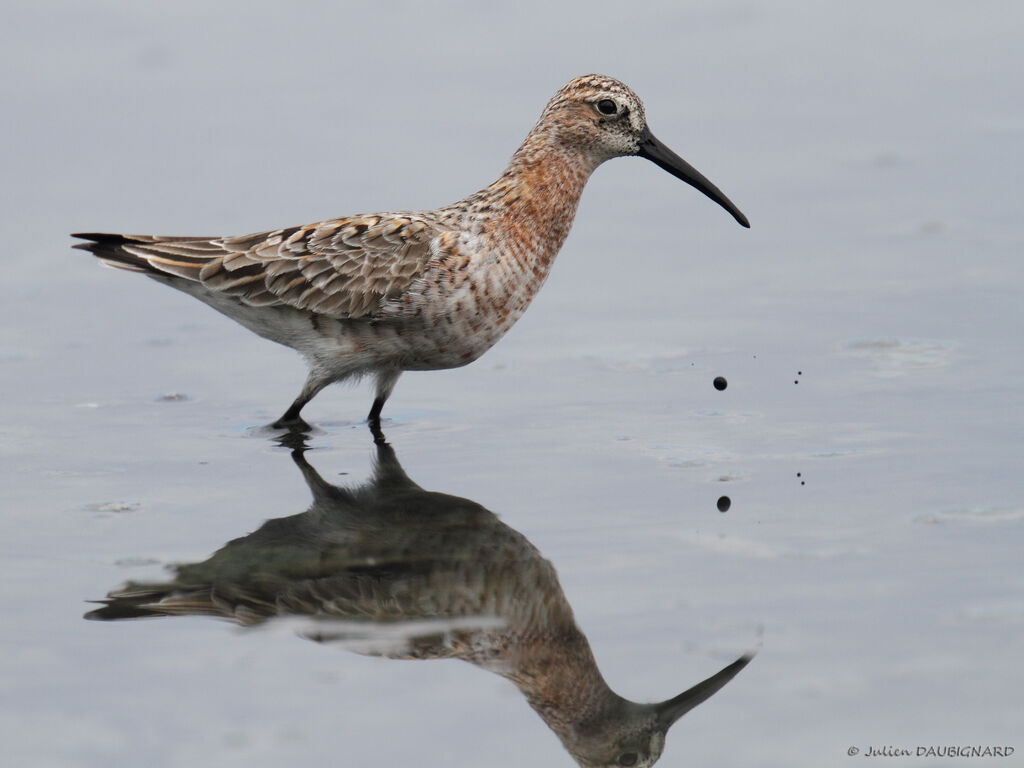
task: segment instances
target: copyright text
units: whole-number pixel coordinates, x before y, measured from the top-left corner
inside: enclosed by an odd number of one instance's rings
[[[931,757],[940,758],[963,757],[989,757],[993,758],[1008,757],[1014,754],[1015,748],[1011,746],[977,745],[962,745],[922,746],[908,747],[887,745],[883,746],[871,746],[866,747],[850,746],[847,751],[847,756],[880,757],[898,758],[903,757]]]

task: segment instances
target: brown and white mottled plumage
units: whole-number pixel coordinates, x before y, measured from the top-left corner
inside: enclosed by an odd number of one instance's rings
[[[625,85],[606,76],[587,75],[574,79],[556,93],[500,178],[490,186],[454,204],[433,211],[367,214],[238,237],[171,237],[104,234],[75,234],[90,242],[77,244],[111,266],[141,272],[193,295],[262,336],[297,349],[308,361],[311,371],[301,394],[277,423],[298,422],[301,408],[327,384],[368,373],[376,377],[376,397],[369,417],[375,422],[401,371],[453,368],[472,362],[495,343],[522,314],[546,278],[554,258],[568,234],[584,185],[598,165],[614,156],[644,156],[708,195],[747,227],[745,216],[711,183],[649,133],[640,99]]]
[[[660,757],[670,725],[722,688],[752,659],[746,654],[702,682],[664,702],[647,704],[630,701],[616,694],[602,676],[587,639],[577,625],[554,568],[526,538],[472,500],[422,489],[405,474],[392,448],[378,434],[375,476],[357,487],[339,487],[326,483],[297,448],[292,455],[314,495],[307,512],[266,521],[257,531],[229,542],[204,562],[175,565],[169,582],[130,583],[109,594],[103,606],[87,614],[88,619],[113,620],[164,616],[203,615],[225,618],[245,627],[282,619],[299,622],[304,636],[361,653],[400,659],[461,659],[511,681],[581,766],[650,766]]]

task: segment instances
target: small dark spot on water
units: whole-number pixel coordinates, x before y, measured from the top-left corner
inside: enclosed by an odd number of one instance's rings
[[[727,380],[721,376],[717,376],[713,381],[713,385],[716,390],[722,391],[726,389],[728,385]]]
[[[183,402],[191,400],[191,396],[183,393],[167,393],[154,398],[158,402]]]
[[[727,496],[721,496],[717,501],[717,507],[720,512],[724,513],[728,511],[731,505],[731,499]]]

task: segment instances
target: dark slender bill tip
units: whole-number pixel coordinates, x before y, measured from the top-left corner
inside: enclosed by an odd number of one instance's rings
[[[740,225],[746,228],[750,227],[748,219],[722,191],[691,165],[676,154],[652,134],[646,127],[639,142],[638,156],[648,159],[674,176],[686,182],[716,202],[731,214]]]
[[[717,673],[670,700],[654,705],[659,720],[665,728],[669,727],[687,712],[705,701],[716,693],[738,674],[753,658],[753,654],[747,653],[722,669]]]

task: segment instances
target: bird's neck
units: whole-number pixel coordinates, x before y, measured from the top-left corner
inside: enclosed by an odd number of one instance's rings
[[[519,667],[507,677],[514,682],[527,699],[531,706],[557,734],[564,736],[597,717],[605,710],[609,702],[618,698],[601,675],[586,639],[575,627],[573,637],[558,638],[547,647],[536,647],[519,660]]]
[[[574,622],[571,610],[556,582],[554,590],[541,599],[531,600],[506,617],[510,625],[499,634],[499,641],[493,645],[497,652],[472,659],[473,663],[500,675],[516,685],[529,704],[569,748],[594,723],[606,719],[608,712],[623,700],[611,690],[599,670],[587,639]]]
[[[545,126],[537,125],[513,156],[509,166],[499,179],[479,194],[483,209],[490,220],[495,238],[510,249],[513,256],[521,252],[537,265],[547,267],[564,242],[570,230],[584,186],[599,162],[583,153],[572,151],[559,142]]]

